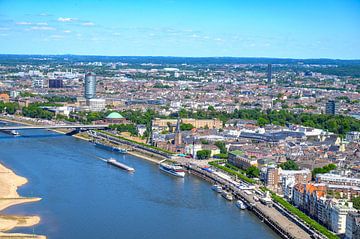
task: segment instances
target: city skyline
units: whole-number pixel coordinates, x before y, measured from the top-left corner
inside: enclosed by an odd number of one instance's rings
[[[359,59],[360,51],[357,41],[360,37],[360,31],[357,25],[360,19],[360,1],[354,1],[299,1],[295,3],[277,1],[270,4],[265,1],[240,2],[236,1],[214,2],[196,1],[173,1],[157,0],[152,2],[142,1],[133,2],[127,1],[109,1],[105,2],[91,1],[63,1],[59,3],[50,3],[46,1],[1,1],[0,6],[0,51],[4,54],[62,54],[128,56],[163,56],[216,57],[222,56],[239,57],[309,58]]]

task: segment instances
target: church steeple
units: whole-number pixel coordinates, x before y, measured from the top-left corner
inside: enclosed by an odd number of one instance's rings
[[[180,126],[180,117],[178,117],[176,126],[175,135],[175,145],[180,145],[182,144],[182,140]]]

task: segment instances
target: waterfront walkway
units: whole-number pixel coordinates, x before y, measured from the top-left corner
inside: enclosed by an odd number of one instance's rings
[[[281,236],[284,238],[299,239],[311,239],[313,234],[305,229],[291,218],[288,217],[285,213],[281,211],[281,208],[278,208],[276,204],[272,207],[267,206],[255,201],[253,198],[253,194],[249,195],[244,192],[244,190],[241,190],[237,187],[239,183],[228,178],[223,178],[216,174],[208,172],[193,164],[186,164],[187,167],[191,173],[200,177],[212,183],[220,184],[229,191],[230,191],[238,198],[243,200],[255,214],[257,216],[265,223],[269,225],[273,229]]]

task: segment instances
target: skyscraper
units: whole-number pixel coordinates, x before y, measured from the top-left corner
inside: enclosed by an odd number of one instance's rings
[[[326,104],[325,113],[331,115],[335,115],[337,112],[337,102],[334,100],[329,100]]]
[[[85,76],[85,86],[84,95],[86,99],[90,99],[95,98],[96,92],[96,75],[93,73],[87,73]]]
[[[272,81],[272,65],[270,64],[268,64],[267,73],[267,82],[269,85]]]

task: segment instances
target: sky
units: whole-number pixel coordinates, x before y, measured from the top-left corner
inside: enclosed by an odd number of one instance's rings
[[[216,57],[220,56],[243,57],[313,58],[360,59],[360,0],[56,0],[0,0],[0,54],[67,54],[123,56],[167,56]]]

